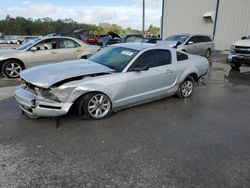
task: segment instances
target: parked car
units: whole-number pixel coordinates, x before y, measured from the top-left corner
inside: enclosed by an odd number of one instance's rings
[[[21,77],[24,83],[15,89],[15,94],[16,100],[24,113],[31,117],[42,117],[58,116],[66,114],[70,108],[76,107],[79,114],[86,118],[101,118],[107,116],[114,111],[127,107],[158,99],[164,97],[175,94],[183,98],[189,97],[193,91],[195,83],[206,74],[209,66],[208,61],[206,58],[185,53],[172,48],[162,47],[156,47],[152,44],[140,43],[120,43],[104,48],[87,60],[81,60],[41,66],[32,68],[21,72]]]
[[[146,35],[148,36],[144,37],[143,42],[148,43],[156,44],[158,41],[162,41],[161,40],[158,36],[150,35]]]
[[[87,43],[93,45],[97,45],[98,44],[98,40],[96,36],[96,35],[91,34],[87,34],[82,36],[82,40]]]
[[[113,44],[122,43],[122,41],[121,36],[113,32],[109,31],[107,34],[108,36],[107,40],[105,44],[105,46],[112,45]]]
[[[122,42],[125,43],[134,43],[143,42],[144,36],[141,34],[123,34],[122,36],[121,34]]]
[[[201,55],[207,57],[205,58],[209,58],[214,50],[214,43],[211,38],[210,36],[204,35],[184,34],[180,34],[178,35],[174,35],[170,36],[165,39],[166,45],[167,45],[171,47],[176,48],[185,52],[197,55]]]
[[[229,53],[228,57],[228,61],[233,69],[239,69],[242,64],[245,64],[250,65],[250,36],[246,37],[242,37],[242,40],[236,41],[231,47],[230,53]]]
[[[111,37],[107,40],[106,45],[110,45],[120,43],[134,43],[143,42],[144,37],[143,36],[142,34],[127,34],[119,35],[113,32],[108,32],[108,36],[109,36]]]
[[[73,37],[83,41],[86,43],[93,45],[97,45],[98,43],[98,37],[97,39],[96,35],[91,34],[90,35],[86,29],[78,29],[76,30],[71,33],[51,33],[47,35],[48,37],[55,36],[64,36]]]
[[[67,37],[44,37],[46,38],[31,40],[15,49],[10,49],[0,50],[0,68],[1,72],[5,77],[12,78],[18,78],[21,71],[22,70],[29,67],[43,64],[59,62],[60,61],[76,59],[83,58],[87,58],[87,56],[95,53],[101,48],[98,46],[92,46],[85,43],[75,38]]]

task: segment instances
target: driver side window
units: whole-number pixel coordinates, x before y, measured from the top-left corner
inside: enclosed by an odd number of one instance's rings
[[[46,39],[48,40],[44,40],[36,45],[34,46],[38,49],[36,50],[48,50],[55,49],[57,48],[57,44],[56,39]]]
[[[166,65],[171,64],[171,52],[168,50],[164,50],[159,49],[155,50],[150,50],[145,52],[141,55],[138,58],[131,66],[128,71],[132,71],[133,68],[142,67],[152,68]]]

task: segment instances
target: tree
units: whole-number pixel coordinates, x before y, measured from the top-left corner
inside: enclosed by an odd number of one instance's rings
[[[97,34],[105,34],[109,31],[111,31],[119,34],[124,33],[139,33],[140,31],[129,28],[125,29],[120,26],[116,24],[105,23],[101,23],[98,25],[90,24],[78,23],[70,18],[54,20],[48,17],[37,19],[33,19],[29,18],[27,19],[23,17],[20,17],[12,18],[8,14],[4,20],[0,20],[0,31],[5,33],[7,35],[46,35],[49,33],[72,33],[74,30],[79,29],[87,29],[90,33]]]
[[[160,33],[160,28],[152,25],[150,25],[148,29],[148,34],[159,35]]]

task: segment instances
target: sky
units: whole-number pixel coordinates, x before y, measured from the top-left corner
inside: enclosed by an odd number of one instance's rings
[[[141,30],[142,20],[142,0],[0,0],[1,7],[0,10],[0,19],[4,19],[8,13],[12,17],[21,16],[27,18],[34,18],[32,19],[40,18],[49,17],[55,20],[58,19],[70,18],[80,23],[95,24],[106,22],[120,25],[125,28],[130,27],[136,29]],[[160,26],[160,19],[162,12],[162,0],[145,0],[146,8],[145,10],[146,12],[145,24],[147,29],[150,24],[156,26]]]

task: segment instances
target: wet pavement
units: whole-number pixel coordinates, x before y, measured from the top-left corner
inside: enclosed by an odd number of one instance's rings
[[[30,119],[22,114],[15,101],[10,90],[5,90],[6,87],[18,84],[17,80],[0,80],[0,92],[6,92],[4,97],[0,101],[0,187],[133,187],[225,187],[249,187],[250,183],[250,77],[250,67],[241,67],[241,72],[231,71],[229,64],[214,62],[211,66],[206,80],[196,87],[192,97],[184,100],[172,97],[117,112],[111,117],[96,121],[86,121],[72,114],[54,119],[43,118],[35,119]]]

